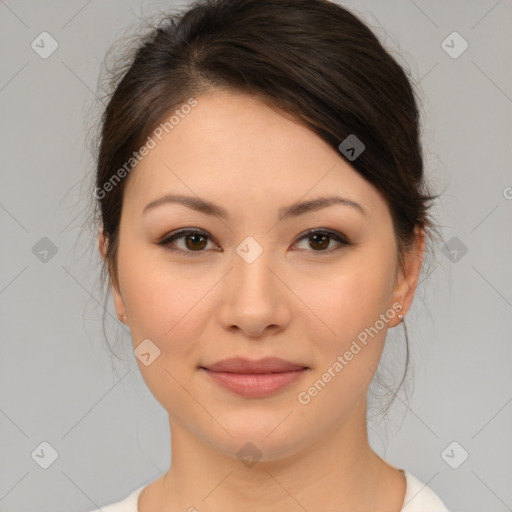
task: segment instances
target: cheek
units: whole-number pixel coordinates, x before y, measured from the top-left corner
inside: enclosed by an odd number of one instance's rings
[[[123,297],[127,312],[131,319],[130,326],[134,348],[144,339],[149,338],[164,352],[171,350],[176,355],[190,349],[190,341],[200,329],[199,317],[201,309],[207,301],[202,301],[213,278],[197,278],[190,268],[185,273],[167,263],[164,257],[155,257],[155,251],[135,251],[131,254],[126,243],[126,250],[120,251],[119,266],[120,281],[123,287]]]
[[[352,400],[344,393],[348,390],[358,395],[366,389],[378,365],[384,344],[389,319],[393,318],[395,311],[389,311],[390,299],[394,290],[395,254],[391,244],[382,244],[382,246],[360,251],[343,260],[337,268],[333,268],[302,286],[304,301],[319,318],[318,322],[313,318],[308,336],[315,346],[316,358],[315,374],[311,378],[312,383],[320,377],[323,383],[330,382],[325,386],[331,391],[322,392],[323,398],[320,403],[330,403],[339,410],[340,400]],[[384,321],[380,318],[387,312],[391,316]]]
[[[323,276],[317,274],[314,279],[303,281],[297,292],[298,297],[303,297],[303,301],[315,314],[320,324],[320,330],[310,339],[317,340],[320,332],[326,333],[322,337],[328,341],[328,345],[339,346],[354,338],[364,329],[374,324],[381,314],[387,311],[394,288],[394,268],[388,262],[376,261],[375,256],[367,257],[359,253],[352,261],[346,261],[337,268],[333,267]]]
[[[309,335],[315,346],[316,356],[314,370],[301,389],[297,399],[314,418],[324,415],[327,410],[336,424],[342,421],[367,391],[380,360],[388,325],[380,320],[380,315],[386,312],[391,287],[387,276],[361,271],[353,271],[330,281],[329,286],[329,295],[323,296],[317,292],[309,295],[313,310],[318,311],[321,319],[331,330],[322,328],[323,336],[311,331]]]
[[[197,347],[193,340],[199,339],[201,330],[201,315],[209,317],[203,313],[206,301],[201,299],[207,291],[199,283],[204,280],[194,280],[190,273],[170,274],[168,266],[145,259],[144,263],[126,257],[124,261],[119,260],[120,279],[123,284],[123,294],[126,307],[131,319],[130,326],[133,348],[136,349],[143,340],[149,339],[159,349],[159,354],[148,366],[137,358],[136,360],[141,374],[149,390],[164,409],[178,415],[190,409],[192,403],[189,396],[184,390],[192,388],[192,375],[191,367],[197,360]],[[194,414],[201,415],[201,411],[195,411]],[[188,367],[183,362],[190,363]]]

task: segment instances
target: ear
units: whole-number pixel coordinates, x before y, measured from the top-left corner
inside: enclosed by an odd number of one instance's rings
[[[425,249],[425,234],[423,229],[418,226],[414,229],[415,234],[415,238],[413,243],[403,255],[403,262],[400,263],[397,274],[397,280],[393,296],[393,304],[399,302],[402,306],[400,313],[405,317],[411,306],[419,280]],[[393,326],[401,322],[397,321]]]
[[[126,310],[124,304],[118,285],[115,281],[109,262],[106,261],[106,257],[108,244],[108,239],[104,235],[103,228],[101,228],[98,235],[98,248],[102,259],[105,264],[107,264],[109,275],[109,280],[111,292],[113,299],[115,308],[117,315],[121,322],[125,322],[126,321],[122,318]]]

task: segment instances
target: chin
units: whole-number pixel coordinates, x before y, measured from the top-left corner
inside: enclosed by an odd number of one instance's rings
[[[297,421],[296,413],[292,412],[294,408],[281,408],[277,411],[265,411],[260,408],[254,410],[239,408],[225,415],[216,416],[232,437],[226,434],[216,441],[212,440],[213,444],[218,442],[222,451],[236,456],[240,449],[244,452],[243,447],[249,443],[245,450],[251,453],[251,449],[264,460],[276,460],[291,455],[298,445],[305,444],[304,429]]]
[[[238,460],[247,467],[251,467],[257,463],[261,466],[265,463],[270,462],[283,461],[294,455],[299,451],[301,443],[289,435],[277,435],[272,434],[268,436],[262,433],[255,433],[251,431],[233,433],[233,438],[218,440],[212,440],[213,447],[228,456]]]

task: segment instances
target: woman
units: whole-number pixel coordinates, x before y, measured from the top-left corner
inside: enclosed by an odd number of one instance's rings
[[[417,104],[407,75],[366,26],[343,7],[325,0],[213,0],[194,4],[180,16],[170,16],[143,39],[112,94],[103,116],[94,196],[98,201],[99,245],[118,317],[129,327],[140,370],[151,392],[168,413],[172,449],[170,469],[153,483],[138,488],[120,502],[102,508],[103,512],[246,511],[447,511],[440,499],[407,471],[391,466],[370,448],[366,427],[368,389],[377,368],[388,330],[401,325],[411,306],[433,224],[428,214],[430,197],[424,184]]]

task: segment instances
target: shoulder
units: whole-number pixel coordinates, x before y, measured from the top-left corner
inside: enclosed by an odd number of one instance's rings
[[[400,470],[404,473],[406,480],[406,491],[403,504],[400,512],[449,512],[448,510],[439,497],[428,487],[420,481],[412,474],[405,470]]]
[[[120,501],[113,503],[91,511],[89,512],[138,512],[138,498],[145,486],[144,485],[132,491],[129,495],[125,497]]]
[[[402,470],[406,479],[406,490],[402,507],[400,512],[449,512],[439,497],[428,487],[406,470]],[[145,486],[143,485],[133,491],[127,496],[120,501],[102,507],[89,512],[138,512],[138,498]]]

